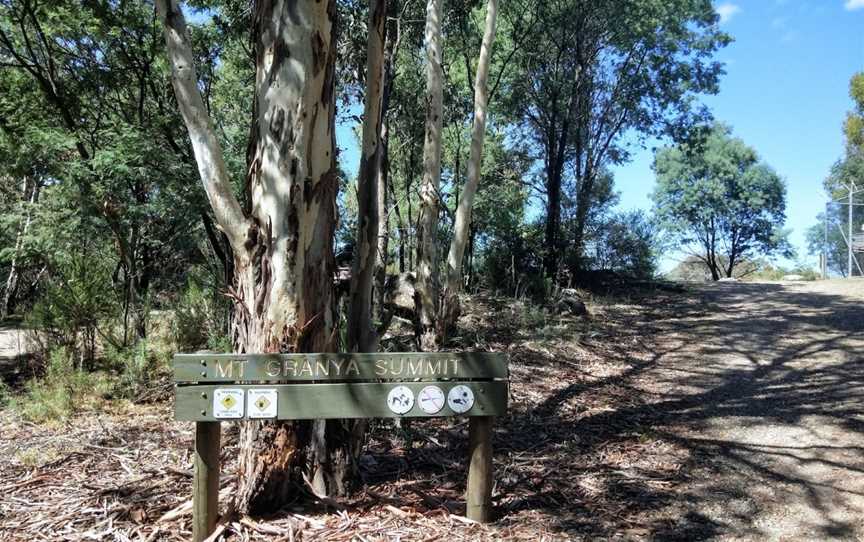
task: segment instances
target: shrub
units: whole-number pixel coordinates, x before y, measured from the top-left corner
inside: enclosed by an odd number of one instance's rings
[[[10,403],[11,399],[11,391],[5,381],[0,378],[0,408],[4,408]]]
[[[25,419],[39,423],[65,418],[88,403],[88,398],[101,398],[110,394],[113,386],[105,376],[97,373],[88,373],[76,366],[68,350],[61,348],[55,348],[49,354],[43,377],[30,380],[25,386],[24,393],[13,401],[12,405]]]
[[[27,315],[25,326],[36,331],[35,335],[44,354],[59,348],[80,352],[82,361],[92,361],[96,353],[97,337],[100,327],[118,314],[118,296],[108,285],[112,284],[110,267],[106,258],[100,258],[98,254],[88,255],[76,255],[58,267],[46,282],[44,293]]]
[[[231,348],[230,341],[227,337],[228,319],[228,301],[213,288],[202,287],[197,280],[191,278],[176,307],[172,330],[173,339],[177,348],[182,351],[190,351],[205,348],[219,350],[227,344],[228,352]]]
[[[111,369],[115,370],[118,376],[114,390],[118,395],[129,398],[135,396],[141,391],[152,381],[155,367],[153,357],[149,351],[147,341],[142,340],[130,348],[117,348],[109,347],[106,351],[105,358]]]

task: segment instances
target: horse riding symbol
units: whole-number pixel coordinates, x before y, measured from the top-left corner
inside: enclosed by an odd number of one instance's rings
[[[409,397],[403,394],[402,394],[391,397],[390,399],[391,405],[402,406],[402,407],[406,406],[411,403]]]
[[[396,414],[406,414],[413,408],[414,402],[414,394],[408,387],[401,385],[393,387],[388,394],[387,403],[389,409]]]

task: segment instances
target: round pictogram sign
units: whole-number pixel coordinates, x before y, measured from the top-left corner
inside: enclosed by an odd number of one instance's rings
[[[443,391],[439,386],[430,385],[425,387],[419,392],[417,400],[420,408],[422,411],[428,414],[435,414],[441,411],[446,401],[445,395]]]
[[[390,410],[397,414],[405,414],[413,408],[414,402],[414,394],[408,387],[399,385],[391,389],[387,397],[387,405]]]
[[[450,409],[459,414],[467,412],[472,408],[475,399],[474,394],[471,388],[465,385],[457,385],[450,389],[447,399],[447,402]]]

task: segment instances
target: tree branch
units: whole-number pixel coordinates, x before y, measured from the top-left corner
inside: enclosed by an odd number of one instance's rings
[[[215,131],[200,94],[192,49],[183,14],[176,0],[157,0],[156,7],[165,28],[164,32],[169,59],[172,67],[172,81],[179,108],[190,137],[201,179],[218,225],[226,234],[234,250],[240,253],[250,222],[243,213],[239,203],[231,188],[221,147],[216,137]]]

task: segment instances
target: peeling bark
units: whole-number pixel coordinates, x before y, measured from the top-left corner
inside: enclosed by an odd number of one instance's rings
[[[377,259],[379,220],[379,168],[381,164],[382,147],[380,138],[381,134],[385,27],[387,8],[387,0],[372,0],[369,9],[365,96],[361,159],[357,185],[358,207],[358,219],[357,240],[352,268],[347,335],[348,347],[350,351],[371,352],[377,350],[377,339],[372,320],[372,289]]]
[[[228,236],[233,254],[234,282],[229,292],[234,302],[232,330],[236,352],[335,352],[333,273],[335,269],[333,250],[338,182],[335,159],[334,90],[335,45],[333,37],[336,2],[294,2],[286,0],[259,0],[255,5],[254,24],[256,67],[254,113],[250,135],[247,180],[248,206],[244,213],[232,191],[221,152],[199,92],[183,16],[175,0],[159,0],[157,7],[166,27],[166,40],[173,69],[175,93],[192,141],[199,171],[219,228]],[[341,420],[308,422],[245,422],[241,427],[237,509],[243,513],[263,513],[280,508],[307,478],[317,494],[330,495],[344,492],[350,449],[350,428]]]
[[[488,0],[485,25],[474,86],[474,114],[470,154],[467,170],[467,177],[461,199],[457,205],[453,238],[450,245],[447,263],[447,279],[443,297],[440,326],[442,335],[446,334],[447,329],[454,325],[459,315],[459,301],[458,297],[462,284],[462,264],[465,250],[468,240],[474,199],[479,182],[485,133],[488,93],[487,84],[492,45],[494,41],[497,15],[497,0]]]
[[[426,67],[427,87],[425,133],[423,157],[423,174],[420,189],[420,209],[417,232],[417,294],[415,300],[420,323],[419,330],[421,349],[426,350],[437,350],[439,343],[437,328],[437,315],[439,302],[438,257],[437,235],[440,200],[439,196],[441,167],[443,90],[442,52],[441,33],[443,0],[428,0],[425,31],[426,49]]]

